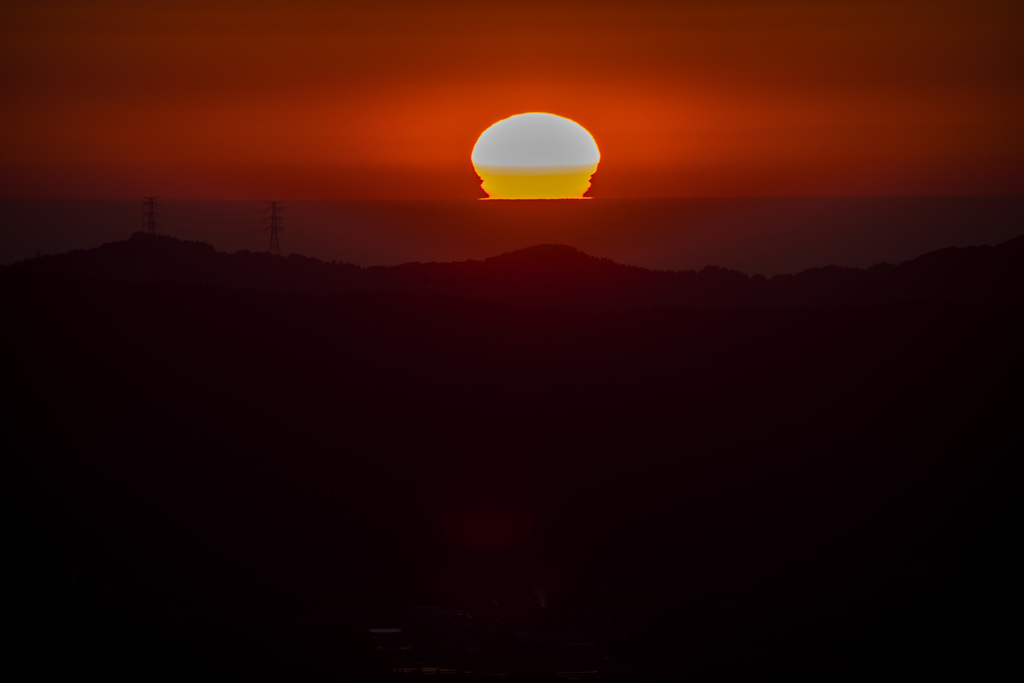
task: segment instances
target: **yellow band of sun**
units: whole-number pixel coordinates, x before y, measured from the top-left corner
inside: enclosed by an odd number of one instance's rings
[[[483,166],[475,168],[482,181],[482,189],[492,198],[521,199],[558,199],[581,198],[590,189],[592,176],[597,169],[597,164],[586,166],[547,167],[540,168]]]

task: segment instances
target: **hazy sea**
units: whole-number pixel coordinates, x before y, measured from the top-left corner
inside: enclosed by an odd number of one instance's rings
[[[917,197],[617,199],[596,199],[591,201],[353,200],[284,202],[285,227],[279,238],[282,252],[362,265],[390,265],[413,261],[452,261],[484,258],[539,243],[568,244],[595,256],[654,269],[687,270],[712,265],[768,275],[827,265],[862,267],[881,262],[896,263],[942,247],[1000,243],[1021,233],[1024,225],[1024,195],[1003,196]],[[139,200],[1,200],[0,265],[44,254],[86,248],[126,238],[143,227],[143,201]],[[158,231],[183,239],[204,241],[223,251],[265,251],[270,243],[263,216],[266,202],[159,199]]]

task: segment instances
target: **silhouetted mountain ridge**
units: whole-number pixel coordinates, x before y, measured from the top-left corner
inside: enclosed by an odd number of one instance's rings
[[[829,266],[765,278],[711,265],[697,271],[654,271],[588,255],[570,246],[553,244],[537,245],[477,261],[410,263],[394,266],[362,267],[296,255],[280,257],[246,251],[229,254],[216,252],[209,244],[179,240],[168,236],[137,233],[128,240],[105,244],[96,248],[27,260],[9,267],[25,270],[83,275],[106,280],[136,282],[171,281],[188,284],[262,290],[320,293],[340,293],[358,291],[396,291],[418,294],[457,296],[558,308],[619,309],[659,307],[680,308],[772,308],[878,304],[914,301],[949,301],[979,305],[1006,305],[1024,302],[1024,235],[999,245],[949,248],[928,253],[897,265],[881,263],[866,269]]]

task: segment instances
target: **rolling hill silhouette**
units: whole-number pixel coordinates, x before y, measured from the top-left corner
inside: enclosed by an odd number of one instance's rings
[[[321,293],[384,291],[461,296],[512,303],[564,308],[621,309],[652,307],[726,307],[765,308],[878,304],[915,301],[945,301],[972,304],[1015,304],[1024,301],[1024,235],[999,245],[952,248],[932,252],[897,265],[882,264],[866,269],[826,267],[766,278],[710,266],[695,272],[652,271],[593,257],[564,245],[541,245],[477,261],[446,263],[412,263],[391,267],[361,267],[294,255],[284,258],[249,252],[221,254],[208,245],[138,232],[127,241],[110,243],[94,249],[32,259],[10,267],[32,271],[77,274],[116,281],[139,282],[173,281],[189,284],[264,290]]]
[[[368,268],[252,253],[220,254],[207,245],[145,234],[90,250],[36,259],[0,269],[0,306],[5,319],[5,376],[0,388],[4,494],[12,529],[7,542],[13,656],[44,671],[100,672],[127,680],[158,669],[168,679],[199,675],[264,679],[341,677],[390,680],[389,668],[417,664],[552,678],[554,671],[598,671],[605,681],[688,676],[695,680],[894,680],[953,673],[991,679],[1009,663],[1019,570],[1012,544],[1022,442],[1020,388],[1024,379],[1021,238],[997,246],[950,249],[863,270],[824,268],[769,279],[713,268],[683,273],[653,272],[591,257],[567,246],[544,245],[477,261]],[[425,604],[468,610],[475,622],[417,621],[409,649],[377,650],[367,630]]]

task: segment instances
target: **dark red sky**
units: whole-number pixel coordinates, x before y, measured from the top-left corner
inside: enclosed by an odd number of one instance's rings
[[[590,195],[598,197],[1014,193],[1024,191],[1024,13],[1019,2],[988,0],[787,0],[576,2],[531,0],[489,5],[460,0],[386,2],[215,0],[140,3],[127,0],[12,0],[0,8],[0,77],[4,95],[0,164],[3,197],[170,197],[254,199],[453,198],[482,196],[468,157],[478,134],[497,119],[525,111],[549,111],[578,120],[596,137],[604,157]]]

